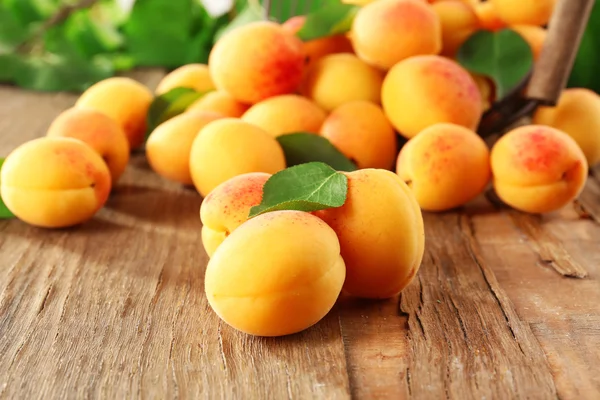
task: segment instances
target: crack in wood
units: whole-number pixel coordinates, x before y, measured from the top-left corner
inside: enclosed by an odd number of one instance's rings
[[[224,351],[224,347],[222,331],[222,323],[220,320],[218,323],[218,327],[217,331],[219,347],[219,351],[223,365],[224,369],[227,373],[228,369],[227,359]]]
[[[53,286],[54,285],[50,284],[42,300],[38,309],[37,314],[38,316],[42,313],[46,306],[47,301],[51,291],[52,291]]]

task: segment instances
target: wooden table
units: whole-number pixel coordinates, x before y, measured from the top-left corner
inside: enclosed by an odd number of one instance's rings
[[[323,321],[303,333],[281,338],[257,338],[238,333],[219,320],[209,307],[203,292],[203,275],[207,259],[201,244],[199,210],[201,199],[196,192],[158,178],[140,154],[135,156],[104,209],[92,221],[71,229],[43,230],[15,220],[0,221],[0,398],[15,399],[87,398],[334,399],[356,398],[375,399],[471,399],[600,399],[600,184],[593,172],[579,203],[543,217],[521,214],[496,205],[483,196],[461,211],[426,215],[426,253],[418,276],[400,297],[381,302],[341,300]],[[75,102],[75,95],[33,93],[10,87],[0,87],[0,155],[6,155],[19,144],[42,135],[55,115]],[[136,72],[133,76],[153,88],[162,76],[160,70]]]

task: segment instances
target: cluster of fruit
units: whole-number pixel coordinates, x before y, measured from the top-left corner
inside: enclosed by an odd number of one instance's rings
[[[204,198],[200,212],[203,245],[210,258],[206,271],[205,288],[211,308],[227,323],[249,334],[275,336],[298,332],[318,322],[332,308],[341,292],[365,298],[387,298],[397,295],[416,275],[424,253],[424,231],[421,210],[440,211],[462,206],[482,193],[491,183],[504,202],[525,212],[552,212],[573,200],[584,187],[588,166],[600,160],[600,97],[586,89],[565,90],[557,107],[539,109],[532,125],[518,128],[500,138],[491,151],[475,130],[485,109],[494,101],[492,81],[468,72],[453,59],[455,51],[473,30],[527,24],[524,35],[535,52],[543,39],[542,28],[551,14],[553,1],[495,0],[482,3],[476,1],[374,0],[359,9],[349,33],[303,42],[295,35],[307,19],[297,16],[281,24],[269,21],[247,23],[222,36],[211,51],[208,65],[192,64],[175,69],[160,82],[155,93],[131,79],[120,77],[98,82],[81,95],[75,106],[56,118],[45,137],[25,143],[11,153],[2,167],[0,193],[8,208],[20,219],[42,227],[71,226],[92,217],[104,204],[113,185],[126,167],[131,150],[144,144],[147,112],[154,97],[184,86],[205,94],[180,114],[158,125],[148,136],[145,149],[149,166],[161,176],[196,188]],[[250,209],[261,202],[266,180],[288,166],[277,136],[301,132],[323,136],[359,168],[347,173],[348,193],[344,206],[311,212],[281,209],[249,218]],[[409,141],[398,150],[398,133]]]

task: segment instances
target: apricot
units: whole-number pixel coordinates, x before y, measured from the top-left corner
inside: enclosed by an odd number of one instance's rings
[[[190,154],[193,141],[204,126],[211,122],[224,117],[220,114],[208,111],[199,111],[180,114],[160,124],[150,135],[146,143],[146,158],[151,168],[160,175],[168,179],[187,185],[193,185],[190,170]]]
[[[489,78],[485,76],[469,72],[469,73],[478,87],[481,96],[482,102],[482,111],[484,112],[491,108],[491,106],[495,101],[495,87],[493,81]]]
[[[480,26],[483,29],[492,31],[496,31],[504,28],[508,25],[500,19],[494,5],[491,1],[487,0],[487,1],[479,3],[474,6],[474,10],[478,17]]]
[[[167,74],[158,84],[155,93],[158,95],[165,93],[175,88],[182,87],[193,89],[199,92],[205,92],[216,89],[210,75],[208,65],[195,63],[181,66]]]
[[[362,169],[344,174],[348,177],[348,195],[344,206],[314,212],[332,227],[339,239],[341,251],[346,267],[346,279],[344,285],[344,291],[353,296],[365,298],[388,298],[397,295],[412,281],[420,266],[424,252],[424,226],[421,211],[415,198],[407,185],[393,172],[381,169]]]
[[[206,252],[210,258],[222,241],[243,223],[248,220],[248,216],[251,208],[260,204],[262,200],[264,183],[270,178],[271,174],[260,172],[254,172],[239,175],[228,180],[217,186],[202,202],[200,210],[200,218],[202,222],[202,241]]]
[[[318,133],[327,115],[323,109],[307,98],[297,95],[282,95],[269,98],[252,106],[242,117],[242,120],[260,127],[274,136],[298,132]]]
[[[561,131],[544,125],[527,125],[512,130],[498,140],[491,151],[491,164],[494,180],[494,188],[499,197],[508,205],[518,210],[530,213],[547,213],[561,208],[575,199],[583,189],[587,177],[588,165],[584,154],[573,138]]]
[[[144,142],[147,125],[146,119],[149,107],[153,100],[153,94],[147,87],[136,81],[130,78],[124,77],[111,77],[96,83],[91,86],[80,96],[75,105],[78,108],[87,108],[94,109],[103,113],[112,118],[121,126],[125,133],[129,142],[130,149],[134,149],[140,146]]]
[[[111,189],[111,177],[107,165],[96,151],[81,140],[68,137],[42,137],[24,143],[12,151],[5,160],[0,175],[0,195],[8,209],[18,218],[31,225],[47,228],[59,228],[73,226],[89,220],[105,204]]]
[[[306,76],[301,88],[301,93],[310,98],[328,112],[345,103],[358,100],[365,100],[380,104],[383,73],[374,67],[367,64],[355,55],[347,53],[339,53],[326,56],[317,61],[307,72]]]
[[[357,12],[352,25],[352,41],[355,52],[360,58],[369,64],[385,70],[390,68],[398,62],[415,55],[436,54],[440,52],[442,45],[441,27],[439,19],[431,6],[421,0],[380,0],[365,5]]]
[[[541,53],[542,48],[546,38],[547,33],[546,29],[538,26],[530,25],[514,25],[509,28],[515,31],[522,36],[524,40],[528,43],[532,51],[534,60],[538,59]]]
[[[555,107],[538,107],[533,117],[533,124],[547,125],[560,130],[572,137],[582,150],[585,155],[589,166],[593,166],[600,161],[600,96],[591,90],[584,88],[568,88],[563,91]]]
[[[438,1],[432,6],[440,20],[442,32],[442,47],[441,54],[450,57],[454,57],[458,49],[468,38],[472,34],[479,28],[479,20],[472,6],[466,3],[454,0]]]
[[[340,244],[334,231],[321,220],[313,215],[298,211],[285,210],[266,213],[253,218],[242,224],[226,238],[214,253],[207,266],[205,278],[205,291],[209,304],[217,315],[232,327],[247,334],[259,336],[281,336],[300,332],[316,324],[331,310],[340,294],[346,273],[344,261],[340,255]]]
[[[396,134],[391,124],[379,106],[367,101],[355,101],[343,105],[335,109],[326,119],[321,129],[321,135],[327,139],[350,159],[354,161],[358,168],[379,168],[388,169],[392,167],[397,153],[397,147]]]
[[[202,111],[210,111],[219,113],[228,117],[240,118],[249,107],[249,105],[240,102],[236,100],[228,93],[222,90],[217,90],[206,94],[202,97],[190,105],[186,110],[186,112]]]
[[[100,112],[92,109],[88,109],[70,108],[60,114],[50,125],[46,135],[50,137],[70,137],[81,140],[94,149],[103,159],[107,165],[110,172],[111,178],[113,184],[118,180],[125,170],[128,163],[130,154],[129,143],[122,128],[112,119]]]
[[[190,155],[190,170],[193,183],[200,194],[205,197],[218,185],[238,175],[251,172],[263,172],[273,174],[287,167],[282,149],[274,137],[262,129],[254,125],[234,118],[222,118],[206,125],[197,136],[192,144]]]
[[[396,171],[400,178],[411,188],[421,209],[429,211],[442,211],[452,209],[464,204],[478,196],[485,189],[491,178],[491,173],[488,148],[485,142],[474,132],[462,126],[446,123],[441,123],[430,126],[408,141],[401,150],[397,160]]]
[[[456,62],[441,56],[430,55],[412,57],[397,64],[388,72],[382,87],[382,102],[384,111],[396,129],[407,138],[411,138],[424,129],[437,123],[447,122],[461,125],[473,130],[478,126],[482,112],[482,99],[476,83],[468,72]]]
[[[543,25],[547,24],[552,14],[556,0],[488,0],[494,7],[500,19],[509,25],[521,24],[532,25]]]
[[[227,33],[216,42],[209,55],[209,65],[210,73],[217,88],[228,91],[236,100],[245,103],[256,103],[269,97],[295,92],[302,80],[304,61],[303,45],[300,39],[276,23],[269,21],[257,21],[239,27]]]

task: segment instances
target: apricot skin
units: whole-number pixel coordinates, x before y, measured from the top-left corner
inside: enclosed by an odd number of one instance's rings
[[[291,93],[297,89],[302,79],[304,62],[304,55],[302,42],[295,36],[284,29],[278,24],[268,21],[257,21],[237,28],[227,33],[216,42],[209,56],[209,69],[214,82],[217,88],[228,91],[237,101],[253,104],[272,96]]]
[[[344,291],[353,296],[365,298],[389,298],[397,295],[410,283],[418,271],[423,257],[425,240],[422,214],[417,202],[407,185],[393,172],[380,169],[363,169],[346,173],[348,179],[348,193],[346,202],[343,206],[314,212],[331,226],[338,236],[342,254],[346,267],[346,279],[344,285]]]
[[[97,110],[112,118],[122,127],[129,141],[130,149],[134,149],[140,146],[144,141],[147,125],[146,121],[148,109],[153,100],[153,94],[149,89],[140,83],[130,78],[124,77],[112,77],[96,83],[90,87],[80,96],[75,105],[77,108],[89,108]]]
[[[200,210],[200,218],[202,222],[202,240],[205,250],[210,257],[227,236],[243,223],[248,220],[248,216],[251,208],[261,203],[264,183],[270,178],[271,174],[258,172],[239,175],[230,179],[217,186],[203,201]]]
[[[563,91],[556,106],[554,107],[539,107],[533,117],[533,123],[550,126],[565,132],[575,140],[585,155],[589,166],[595,166],[600,160],[600,96],[591,90],[583,88],[570,88]]]
[[[554,8],[555,0],[489,0],[496,11],[500,19],[509,25],[517,24],[538,25],[538,26],[545,25],[549,20],[552,14]]]
[[[506,27],[508,25],[499,18],[498,14],[491,1],[486,1],[475,5],[474,9],[478,17],[480,26],[483,30],[484,29],[492,31],[496,31]]]
[[[219,113],[227,117],[238,118],[242,116],[248,109],[249,105],[240,102],[236,100],[228,93],[222,90],[219,90],[210,92],[205,95],[190,105],[186,110],[186,112],[202,111],[210,111]]]
[[[431,7],[422,0],[379,0],[362,7],[357,13],[352,25],[351,33],[354,50],[357,55],[369,64],[385,70],[389,69],[398,62],[415,55],[438,54],[441,49],[441,27],[439,19]]]
[[[432,6],[440,20],[442,32],[442,49],[441,54],[453,58],[459,48],[469,36],[479,28],[479,20],[472,6],[466,3],[454,0],[438,1]]]
[[[392,168],[397,152],[396,134],[380,106],[367,101],[355,101],[343,105],[333,110],[324,123],[321,129],[321,135],[327,139],[350,159],[354,160],[359,168],[380,168],[387,169]]]
[[[165,93],[175,88],[182,87],[189,88],[199,92],[204,92],[215,89],[214,83],[212,81],[209,70],[207,65],[203,64],[187,64],[176,69],[167,74],[158,84],[155,93],[158,95]]]
[[[475,132],[458,125],[444,123],[430,126],[408,141],[401,151],[398,157],[396,171],[402,180],[408,183],[421,208],[428,211],[442,211],[451,209],[464,204],[473,199],[482,192],[490,181],[491,173],[488,148],[486,144]]]
[[[101,156],[108,166],[113,184],[118,180],[125,170],[129,160],[130,151],[127,139],[123,130],[115,121],[99,111],[87,109],[70,108],[59,115],[50,125],[46,135],[50,137],[70,137],[81,140],[91,147]]]
[[[308,213],[287,210],[270,212],[253,218],[239,226],[221,245],[214,253],[207,266],[205,280],[205,291],[209,304],[219,317],[232,327],[247,334],[259,336],[283,336],[303,331],[320,321],[333,307],[341,291],[345,276],[344,262],[340,254],[340,246],[335,232],[320,219]]]
[[[105,204],[111,189],[111,179],[108,167],[97,152],[80,140],[66,137],[42,137],[24,143],[11,152],[3,164],[0,179],[0,195],[11,212],[18,218],[31,225],[47,228],[59,228],[73,226],[87,221]]]
[[[382,87],[382,103],[384,111],[396,129],[407,138],[412,138],[422,130],[433,124],[447,122],[464,126],[472,130],[476,129],[482,115],[482,99],[476,83],[467,71],[454,61],[440,56],[416,56],[396,64],[387,74]]]
[[[282,95],[269,98],[252,106],[242,117],[242,120],[260,127],[274,136],[298,132],[318,133],[326,117],[326,112],[320,107],[313,102],[306,98],[298,95]]]
[[[574,200],[583,189],[587,178],[588,164],[582,151],[574,140],[567,134],[551,127],[540,125],[527,125],[512,130],[498,140],[491,151],[491,165],[494,178],[494,187],[499,197],[508,205],[518,210],[530,213],[545,213],[557,210]]]
[[[197,112],[189,112],[178,115],[160,124],[150,135],[146,143],[146,158],[151,168],[160,175],[168,179],[187,185],[192,185],[193,183],[191,176],[189,163],[192,144],[194,140],[204,126],[211,122],[224,117],[223,115],[217,113],[206,111],[199,111]]]
[[[307,71],[306,76],[301,88],[301,93],[312,100],[326,111],[330,111],[343,104],[351,101],[364,100],[379,104],[381,100],[381,87],[383,80],[383,73],[352,54],[342,53],[325,56],[318,61]]]
[[[212,122],[204,127],[193,142],[190,154],[190,170],[193,183],[200,194],[205,197],[218,185],[238,175],[251,172],[262,172],[273,174],[285,168],[286,164],[283,151],[275,138],[261,128],[235,118],[224,118]]]

